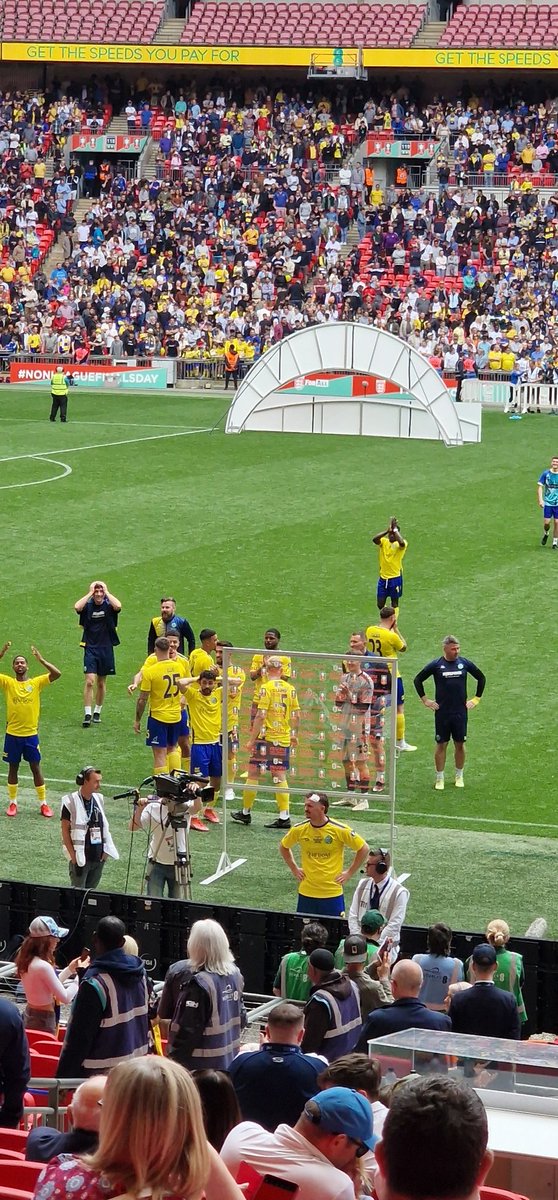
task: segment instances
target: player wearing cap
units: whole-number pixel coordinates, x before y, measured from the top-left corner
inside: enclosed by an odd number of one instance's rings
[[[41,758],[38,730],[40,711],[40,698],[42,690],[61,676],[60,670],[45,660],[36,647],[31,646],[32,654],[48,673],[29,678],[28,662],[24,655],[16,655],[12,662],[14,678],[0,673],[0,687],[5,694],[7,719],[3,758],[8,765],[8,794],[9,804],[5,815],[12,817],[17,816],[18,773],[22,758],[29,764],[40,805],[40,812],[43,817],[50,818],[54,815],[46,802],[46,787],[40,766]],[[6,642],[0,650],[0,659],[11,646],[11,642]]]
[[[344,885],[355,873],[367,857],[368,846],[364,839],[346,824],[331,820],[328,816],[329,798],[323,793],[310,793],[305,797],[304,808],[306,820],[288,831],[279,846],[280,854],[299,885],[297,911],[316,916],[343,916],[345,912]],[[345,870],[343,866],[345,848],[354,852],[352,861]],[[294,845],[300,848],[301,866],[297,865],[292,853]]]
[[[231,1130],[222,1147],[221,1157],[231,1173],[236,1176],[241,1163],[245,1162],[262,1174],[269,1173],[296,1185],[299,1200],[354,1200],[357,1162],[375,1147],[378,1140],[373,1131],[372,1111],[368,1099],[355,1090],[339,1087],[333,1087],[319,1093],[306,1102],[304,1109],[294,1127],[282,1123],[272,1134],[254,1122],[242,1122]]]
[[[102,772],[89,764],[76,775],[77,790],[64,795],[61,800],[60,818],[63,847],[69,863],[70,882],[73,887],[92,889],[97,888],[101,880],[104,864],[109,857],[118,861],[119,855],[112,839],[104,806],[104,798],[99,789],[102,781]]]
[[[426,665],[415,677],[414,685],[423,705],[435,712],[435,761],[436,775],[434,787],[440,791],[444,789],[444,772],[448,743],[453,738],[455,765],[455,787],[464,788],[463,776],[465,757],[465,743],[467,735],[468,712],[479,704],[486,685],[486,676],[472,661],[461,657],[459,639],[449,634],[442,643],[443,655]],[[435,699],[431,700],[425,695],[424,682],[432,676],[435,686]],[[467,679],[470,674],[477,682],[476,694],[471,699],[467,699]]]
[[[300,709],[295,687],[283,678],[284,662],[281,656],[270,655],[266,663],[266,680],[258,692],[257,709],[253,722],[248,743],[250,758],[242,811],[231,812],[232,819],[244,825],[251,825],[251,811],[257,796],[257,781],[261,774],[269,772],[276,787],[275,797],[279,813],[278,818],[265,826],[267,828],[288,830],[291,826],[289,808],[290,801],[286,775],[290,765],[290,748],[297,743]]]
[[[495,986],[494,979],[497,963],[497,956],[494,947],[488,943],[482,943],[474,948],[471,958],[471,966],[474,982],[472,987],[455,993],[452,997],[448,1013],[451,1021],[453,1032],[519,1040],[520,1036],[520,1018],[517,1002],[514,995]]]
[[[359,993],[361,1015],[363,1022],[371,1011],[393,1003],[393,998],[390,983],[389,951],[385,951],[377,963],[375,980],[365,969],[368,963],[368,947],[365,938],[360,935],[349,935],[343,942],[344,973],[355,983]]]
[[[67,936],[69,929],[60,927],[51,916],[38,916],[31,922],[28,934],[16,955],[15,964],[27,1001],[24,1017],[25,1027],[55,1034],[57,1029],[56,1004],[69,1004],[77,993],[78,983],[76,976],[78,961],[77,957],[59,973],[55,970],[55,953],[60,939]],[[87,966],[89,961],[85,959],[79,965]]]

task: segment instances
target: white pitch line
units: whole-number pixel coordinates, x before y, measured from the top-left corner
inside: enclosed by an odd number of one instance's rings
[[[126,421],[121,422],[107,421],[94,421],[76,420],[72,422],[73,427],[85,425],[99,427],[153,428],[163,428],[173,430],[183,430],[183,424],[174,426],[168,422],[152,423],[133,423]],[[0,423],[16,423],[19,425],[23,423],[30,423],[43,426],[45,422],[43,418],[39,419],[23,418],[17,418],[16,422],[14,418],[4,418],[0,417]],[[189,431],[197,431],[197,427],[189,427]]]
[[[103,788],[119,791],[126,791],[131,790],[130,783],[126,784],[108,783],[103,780]],[[75,776],[71,779],[64,779],[56,777],[45,777],[45,783],[57,783],[75,786]],[[19,776],[19,782],[23,784],[33,784],[32,776]],[[0,779],[3,781],[8,778],[7,773],[0,773]]]
[[[212,427],[196,429],[190,429],[179,432],[174,432],[158,435],[152,435],[147,437],[121,440],[105,443],[93,444],[61,449],[64,454],[100,449],[133,444],[137,444],[153,440],[161,440],[186,436],[191,436],[198,433],[208,433],[212,431]],[[43,455],[39,454],[22,454],[0,458],[0,463],[44,457],[48,454],[53,454],[59,451],[57,447]]]
[[[72,474],[72,469],[69,465],[57,460],[41,455],[27,456],[37,462],[44,462],[59,466],[64,468],[61,474],[43,479],[11,484],[12,485],[0,485],[0,490],[7,490],[23,488],[33,486],[37,486],[51,482],[60,480]]]
[[[411,818],[416,817],[448,821],[459,821],[477,824],[486,824],[538,829],[554,830],[558,831],[558,825],[543,823],[538,823],[526,822],[522,820],[513,821],[505,819],[474,817],[459,815],[441,814],[432,812],[426,813],[400,809],[396,809],[396,820],[401,817]]]

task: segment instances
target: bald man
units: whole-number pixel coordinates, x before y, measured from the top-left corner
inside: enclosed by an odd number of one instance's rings
[[[26,1160],[44,1163],[61,1154],[81,1154],[97,1150],[102,1099],[107,1077],[98,1075],[89,1078],[78,1086],[68,1110],[72,1128],[69,1132],[61,1133],[54,1129],[43,1126],[33,1127],[28,1136],[25,1155]]]
[[[418,998],[423,982],[423,973],[419,964],[411,960],[401,959],[393,968],[391,975],[391,986],[394,1002],[391,1006],[373,1011],[364,1026],[354,1051],[367,1053],[369,1040],[378,1039],[389,1034],[404,1031],[412,1028],[451,1031],[451,1022],[446,1014],[430,1010]]]

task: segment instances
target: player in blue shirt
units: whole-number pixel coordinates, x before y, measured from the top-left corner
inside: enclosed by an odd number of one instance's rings
[[[553,532],[552,549],[558,549],[558,457],[552,457],[549,469],[544,470],[539,478],[537,487],[539,507],[543,509],[543,535],[541,541],[542,546],[547,544],[551,521],[553,521]]]

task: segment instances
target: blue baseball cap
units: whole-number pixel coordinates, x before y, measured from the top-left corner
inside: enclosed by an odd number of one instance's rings
[[[39,916],[32,921],[29,928],[29,935],[33,937],[46,937],[50,936],[60,939],[66,937],[69,931],[67,928],[59,927],[55,920],[49,916]]]
[[[334,1134],[343,1134],[360,1145],[362,1154],[368,1150],[372,1151],[379,1139],[373,1132],[373,1117],[370,1103],[365,1097],[355,1090],[343,1087],[334,1087],[325,1089],[313,1097],[311,1102],[306,1105],[303,1111],[304,1116],[325,1131]],[[319,1110],[319,1114],[313,1114],[314,1105]]]

